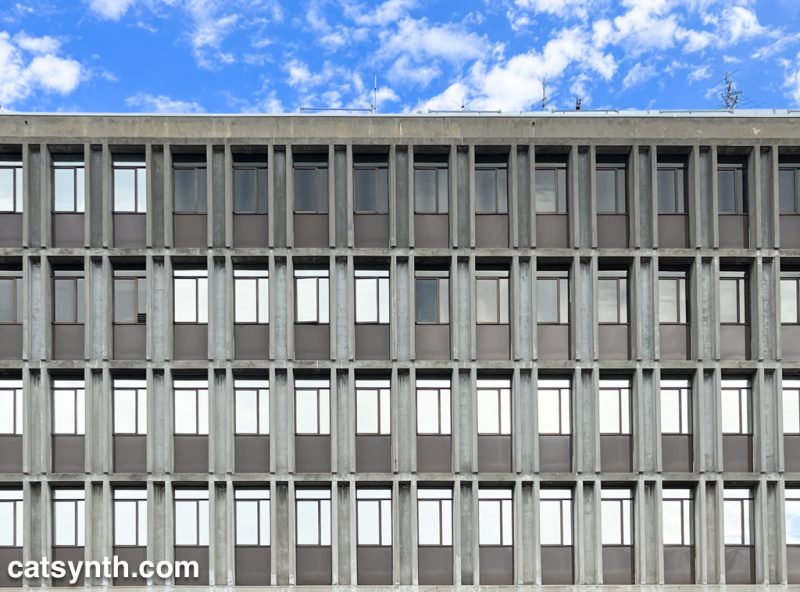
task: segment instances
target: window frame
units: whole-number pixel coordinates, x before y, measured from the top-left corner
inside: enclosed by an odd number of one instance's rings
[[[84,325],[86,321],[85,318],[85,312],[86,284],[84,270],[54,269],[52,273],[52,325]],[[57,318],[58,302],[57,283],[72,284],[70,289],[74,302],[74,308],[72,311],[72,318],[75,320],[61,320]]]
[[[392,503],[392,492],[391,488],[357,487],[356,492],[356,545],[362,547],[383,548],[392,546],[393,526]],[[362,507],[374,506],[377,505],[378,521],[377,525],[378,533],[378,543],[362,542]],[[388,513],[388,524],[383,516]]]
[[[620,162],[618,158],[613,160],[598,159],[595,165],[595,206],[597,215],[628,215],[627,172],[628,167],[626,163]],[[613,198],[614,202],[614,209],[610,211],[600,210],[600,205],[601,201],[597,192],[599,185],[597,181],[598,173],[605,173],[608,172],[614,172],[614,186],[615,194]]]
[[[294,422],[295,436],[329,436],[331,433],[331,423],[330,392],[331,388],[329,379],[309,379],[295,379],[294,384]],[[316,399],[314,413],[316,417],[314,431],[306,431],[304,427],[302,432],[298,427],[300,422],[298,395],[306,392],[311,393],[315,393]],[[327,408],[327,422],[324,421],[326,415],[323,411]]]
[[[734,487],[724,487],[723,492],[723,540],[725,546],[754,546],[755,542],[754,525],[755,520],[754,509],[754,492],[752,488]],[[726,527],[731,521],[728,516],[729,510],[738,513],[739,535],[738,541],[733,539],[736,533],[728,533]]]
[[[271,529],[272,525],[271,514],[271,493],[269,488],[236,486],[234,490],[234,547],[258,548],[271,547]],[[255,504],[256,517],[256,542],[240,542],[239,515],[244,504]],[[262,521],[262,516],[266,516],[266,529]]]
[[[537,379],[537,420],[538,434],[547,436],[550,435],[571,436],[572,432],[571,414],[572,402],[571,380],[568,378],[553,378]],[[552,391],[558,399],[558,425],[556,431],[543,428],[543,419],[545,414],[542,407],[542,393],[547,393]]]
[[[628,311],[630,299],[628,291],[629,287],[628,274],[627,270],[598,270],[597,281],[598,325],[628,325],[630,316]],[[601,282],[614,283],[615,287],[616,301],[614,308],[616,309],[615,320],[603,320],[604,315],[603,312],[602,291],[600,288]]]
[[[0,417],[10,417],[10,431],[4,431],[0,430],[0,435],[7,435],[22,436],[24,432],[23,421],[24,423],[24,408],[23,389],[24,387],[22,379],[2,379],[0,382],[0,393],[10,393],[10,403],[11,407],[10,412],[6,409],[0,408],[1,412]]]
[[[687,167],[685,161],[665,160],[659,159],[657,163],[656,177],[657,189],[656,201],[657,200],[658,215],[688,215],[687,200]],[[671,202],[672,210],[662,210],[662,185],[659,178],[665,173],[671,173],[673,177],[673,185],[675,192],[672,197]]]
[[[658,323],[661,325],[679,325],[683,326],[689,324],[689,301],[687,287],[688,289],[688,273],[684,271],[659,270],[658,277],[659,317]],[[665,319],[663,315],[666,307],[662,306],[664,285],[670,285],[674,292],[675,300],[676,315],[675,319]]]
[[[235,377],[233,385],[234,407],[234,436],[245,435],[270,436],[271,411],[270,406],[271,399],[270,384],[269,379],[239,378]],[[245,393],[254,392],[256,408],[255,417],[255,431],[243,429],[240,423],[240,397]],[[266,418],[261,411],[266,406]]]
[[[572,547],[574,543],[573,498],[573,489],[542,487],[539,492],[539,512],[540,516],[548,515],[551,512],[558,512],[559,516],[559,543],[542,542],[541,547]],[[545,526],[544,522],[539,520],[540,534],[540,541],[546,540],[547,536],[544,530]],[[545,513],[545,504],[548,508],[552,505],[558,507]],[[547,533],[552,532],[548,529]]]
[[[146,214],[147,210],[148,189],[147,176],[147,166],[145,160],[141,159],[122,160],[114,159],[112,163],[112,172],[111,176],[112,190],[112,213],[115,214],[121,213],[126,214],[136,213],[137,214]],[[134,192],[133,201],[134,199],[133,209],[119,209],[117,202],[117,190],[116,171],[133,171],[134,182],[133,186]],[[144,181],[143,188],[140,189],[140,181]],[[144,179],[139,176],[143,171]]]
[[[270,309],[269,278],[269,269],[260,269],[241,268],[233,270],[233,291],[234,325],[268,325]],[[242,320],[239,315],[244,312],[240,310],[239,303],[240,291],[245,290],[245,286],[255,285],[247,288],[249,298],[251,290],[255,290],[254,306],[255,310],[255,320]],[[262,291],[266,291],[266,298],[262,301]],[[266,309],[262,315],[262,304]]]
[[[364,324],[369,325],[386,325],[390,324],[391,300],[391,284],[388,270],[377,270],[355,269],[354,274],[354,317],[356,325]],[[365,314],[360,304],[360,291],[366,284],[375,284],[373,288],[376,300],[375,305],[375,319],[364,318]]]
[[[175,378],[173,382],[173,436],[209,436],[210,429],[210,414],[209,410],[210,396],[209,387],[207,379]],[[194,431],[178,431],[178,419],[177,406],[179,393],[184,396],[193,392],[194,406]],[[188,412],[184,412],[180,415],[186,416]]]
[[[734,325],[736,326],[749,325],[749,314],[750,304],[748,276],[746,271],[721,270],[719,273],[719,298],[718,305],[720,325]],[[723,302],[723,282],[730,283],[735,283],[735,292],[736,302],[734,307],[726,307]],[[736,321],[725,320],[724,311],[733,310],[736,314]]]
[[[566,161],[561,162],[549,161],[541,163],[537,159],[534,170],[534,203],[536,215],[567,215],[569,212],[569,177],[568,173],[569,167]],[[538,174],[550,171],[553,175],[554,197],[555,209],[552,211],[542,209],[539,199],[538,182]],[[561,186],[563,182],[563,204],[561,196]]]
[[[0,214],[18,214],[23,212],[24,206],[25,189],[24,170],[23,163],[20,156],[20,160],[0,160],[0,173],[4,171],[10,171],[11,188],[10,186],[11,209],[0,209]]]
[[[389,171],[388,162],[383,163],[379,162],[370,162],[364,161],[354,163],[352,172],[353,186],[353,208],[354,214],[363,215],[377,214],[382,215],[388,214],[389,194]],[[372,209],[358,209],[358,201],[356,197],[358,190],[358,176],[357,171],[370,171],[372,189],[370,193],[372,197]],[[386,180],[385,208],[379,195],[380,184],[378,180],[379,176],[378,171],[385,171]]]
[[[676,380],[678,379],[662,380],[660,382],[659,394],[660,416],[660,429],[661,435],[693,435],[691,398],[692,394],[690,381],[685,379]],[[678,431],[665,431],[663,418],[665,417],[664,409],[666,404],[664,394],[673,391],[677,392],[678,414]]]
[[[54,487],[52,491],[52,529],[51,534],[54,548],[72,548],[85,546],[86,523],[85,504],[85,489],[73,487]],[[71,544],[59,542],[58,521],[57,517],[60,508],[70,508],[73,524],[73,535]],[[83,514],[83,520],[80,519]]]
[[[147,316],[147,303],[148,287],[147,274],[146,270],[113,269],[112,278],[112,325],[133,325],[146,324]],[[137,285],[134,291],[135,321],[123,321],[117,320],[117,282],[133,282]],[[142,306],[141,298],[142,292],[142,283],[144,286],[144,293],[145,301]],[[145,311],[144,313],[138,312],[142,307]]]
[[[452,436],[452,385],[450,379],[424,378],[417,378],[415,385],[416,429],[416,436],[438,435],[443,436]],[[420,419],[422,416],[422,408],[419,397],[421,392],[435,392],[437,400],[436,409],[428,411],[436,413],[437,431],[420,431]]]
[[[720,386],[720,414],[722,418],[720,423],[722,435],[744,435],[753,436],[752,383],[746,379],[738,379],[722,378]],[[732,410],[735,402],[738,431],[729,431],[726,427],[726,408]],[[731,402],[735,393],[737,401]]]
[[[450,322],[450,275],[449,270],[437,271],[439,270],[415,270],[415,325],[448,325]],[[430,321],[420,320],[418,315],[419,307],[419,299],[417,293],[418,282],[435,282],[436,286],[435,307],[434,321]],[[446,317],[443,320],[442,309],[442,304],[444,301]],[[448,298],[442,300],[442,294],[443,288]],[[442,284],[444,281],[444,289]]]
[[[172,297],[173,311],[173,323],[177,325],[208,325],[209,307],[208,271],[205,269],[174,268],[172,273],[173,283],[173,293]],[[178,286],[179,281],[193,284],[194,300],[194,320],[178,320],[177,312],[179,308],[183,311],[184,307],[177,302]],[[205,306],[200,306],[203,302],[201,295],[205,291]],[[185,312],[181,312],[181,318],[183,318]]]
[[[232,214],[257,215],[269,215],[269,191],[268,162],[250,162],[238,161],[234,159],[231,171],[233,196],[232,199]],[[255,210],[241,209],[237,208],[237,186],[236,179],[238,171],[254,171],[255,177]],[[265,185],[263,189],[259,180],[261,177]],[[263,201],[260,199],[263,191],[264,195]],[[258,174],[263,170],[263,175]]]
[[[570,317],[570,306],[571,302],[569,281],[570,279],[568,270],[541,270],[537,272],[536,281],[536,291],[537,325],[569,325]],[[541,315],[542,308],[541,303],[545,299],[541,297],[540,287],[543,285],[539,282],[555,282],[556,285],[555,290],[556,299],[555,306],[555,321],[547,320],[542,320]]]
[[[356,430],[356,436],[369,436],[380,435],[387,436],[391,435],[391,379],[369,379],[357,377],[355,381]],[[362,413],[360,409],[363,405],[362,397],[374,395],[376,399],[375,406],[378,416],[375,421],[376,429],[372,430],[365,428],[362,422]]]
[[[780,286],[780,296],[779,319],[781,325],[800,325],[800,272],[790,271],[782,271],[779,278]],[[792,285],[794,293],[794,320],[784,320],[784,305],[790,304],[784,301],[785,296],[784,289],[784,285]]]
[[[662,527],[662,543],[664,547],[685,546],[694,546],[694,493],[691,487],[686,487],[663,487],[662,492],[662,516],[665,516]],[[677,505],[677,513],[680,517],[678,523],[678,542],[673,542],[672,533],[668,532],[671,526],[675,526],[674,521],[667,520],[665,508],[669,505]]]
[[[295,516],[299,518],[295,520],[295,539],[297,547],[332,547],[332,498],[330,489],[308,487],[308,488],[295,488]],[[315,511],[317,520],[316,543],[300,542],[300,504],[308,504],[316,507]],[[328,517],[327,524],[324,518],[326,513]]]
[[[311,324],[326,325],[330,324],[330,284],[329,271],[326,269],[294,269],[294,320],[295,324]],[[314,296],[316,312],[315,320],[300,320],[300,307],[299,298],[301,281],[306,281],[308,280],[315,280],[315,291]],[[324,292],[327,296],[324,301],[328,305],[324,311],[322,305],[323,300],[321,296]]]
[[[174,547],[178,548],[185,547],[209,547],[211,522],[210,517],[210,497],[207,489],[181,487],[173,489],[173,535]],[[179,528],[179,517],[178,508],[179,504],[194,508],[194,543],[179,543],[178,532],[186,533],[190,531],[184,526]],[[202,520],[205,520],[205,529],[201,528]]]
[[[498,160],[494,161],[488,159],[483,162],[476,162],[474,169],[474,182],[475,192],[474,201],[475,215],[508,215],[509,189],[508,170],[508,166],[507,162]],[[478,173],[493,173],[494,181],[493,209],[489,211],[484,211],[479,209],[478,205],[481,201],[478,195]],[[505,181],[500,180],[503,175],[505,177]]]
[[[788,378],[784,375],[781,385],[782,409],[781,408],[782,429],[783,435],[800,435],[800,380],[793,378]],[[794,428],[787,430],[787,415],[791,410],[787,405],[787,395],[790,393],[794,400],[794,417],[793,422]]]
[[[779,163],[778,172],[778,194],[779,215],[796,215],[800,214],[800,163],[786,163]],[[793,175],[793,194],[792,196],[794,207],[792,211],[785,211],[782,206],[783,203],[780,179],[782,173],[788,173]]]
[[[513,490],[508,488],[492,488],[484,487],[478,489],[478,538],[480,547],[508,548],[513,546],[514,538],[514,529]],[[489,536],[481,527],[486,518],[485,513],[496,506],[500,506],[494,510],[499,518],[499,542],[490,542],[495,539]],[[510,527],[510,533],[506,528]]]
[[[630,379],[600,379],[598,387],[598,407],[600,411],[598,421],[600,435],[619,435],[632,436],[634,419],[632,411],[632,385]],[[603,414],[603,410],[609,409],[613,406],[616,407],[616,420],[618,427],[615,431],[603,426],[611,419],[603,419],[612,417]],[[605,401],[612,393],[616,395],[616,400],[611,402]]]
[[[177,162],[173,161],[172,170],[172,215],[207,215],[208,211],[208,170],[207,163],[203,162]],[[194,208],[191,210],[177,210],[177,186],[175,173],[180,170],[183,171],[192,171],[194,175]],[[201,184],[204,189],[204,194],[201,199],[200,193]],[[204,179],[202,185],[200,182],[200,178]]]
[[[147,511],[148,507],[147,500],[147,489],[127,487],[114,487],[112,493],[112,539],[114,548],[147,548]],[[134,529],[136,542],[132,544],[125,544],[118,541],[117,523],[118,507],[119,504],[131,504],[134,506],[135,524]],[[142,523],[140,517],[143,512],[145,519],[144,525]]]
[[[86,189],[85,168],[85,162],[81,159],[67,156],[51,155],[52,162],[51,169],[52,197],[51,207],[54,214],[67,213],[85,214],[85,193]],[[71,209],[60,209],[56,207],[58,202],[56,176],[57,171],[72,171],[72,204]]]
[[[800,535],[796,536],[792,536],[790,525],[793,518],[800,525],[800,488],[793,484],[784,488],[784,526],[785,544],[789,547],[795,547],[800,546]]]
[[[52,412],[51,425],[51,434],[54,436],[69,435],[74,436],[85,436],[85,423],[86,419],[85,412],[85,383],[83,380],[61,379],[53,379],[51,385],[51,408]],[[67,403],[72,406],[72,429],[62,431],[57,428],[57,422],[62,421],[57,418],[56,401],[57,396],[63,397],[71,393],[71,403]]]
[[[718,158],[717,165],[717,180],[718,198],[717,203],[719,215],[744,215],[748,214],[748,196],[746,163],[742,162],[722,161]],[[733,198],[734,206],[734,211],[723,211],[720,205],[722,201],[720,189],[722,185],[721,180],[721,174],[734,174],[734,194]]]
[[[112,435],[133,435],[146,436],[148,432],[147,403],[148,394],[146,380],[141,379],[115,378],[112,384]],[[134,405],[136,409],[133,431],[126,431],[120,428],[117,423],[117,416],[116,411],[118,403],[117,398],[121,392],[134,392]]]
[[[413,166],[414,176],[414,214],[441,215],[449,215],[449,198],[450,192],[449,163],[445,161],[435,162],[419,162],[415,161]],[[420,193],[418,190],[418,178],[417,173],[420,171],[430,171],[434,171],[435,181],[434,185],[435,191],[433,198],[435,205],[434,211],[423,211],[418,208],[418,200],[417,198]],[[446,193],[443,197],[440,193],[442,188],[440,185],[442,176],[445,181],[445,189]]]
[[[0,532],[10,533],[10,544],[4,544],[0,545],[0,549],[5,548],[23,548],[25,536],[24,511],[24,493],[21,487],[19,488],[4,488],[0,489],[0,507],[7,505],[11,506],[10,509],[11,523],[9,529],[3,529],[0,522]],[[0,515],[6,515],[3,511]]]
[[[483,378],[479,377],[476,382],[477,430],[478,436],[490,435],[495,436],[500,435],[511,436],[513,428],[513,412],[511,380],[507,378]],[[486,404],[492,407],[496,407],[496,425],[488,426],[484,423],[494,418],[481,411],[484,406],[481,400],[490,396],[494,398]]]
[[[510,312],[511,306],[511,289],[510,274],[508,270],[476,270],[474,283],[476,315],[476,325],[509,325],[511,316]],[[481,320],[481,307],[479,303],[480,293],[479,286],[481,282],[490,283],[494,283],[495,312],[494,320]],[[505,289],[505,303],[503,303],[503,292]]]
[[[449,488],[417,488],[417,533],[418,547],[422,548],[429,547],[453,547],[453,490]],[[423,504],[433,504],[437,505],[438,521],[438,533],[436,537],[437,543],[421,542],[428,539],[422,536],[423,530],[431,526],[423,523],[423,518],[420,509]],[[450,518],[449,526],[445,524],[445,519],[448,514]]]
[[[11,303],[13,310],[11,316],[16,320],[10,321],[0,320],[0,325],[18,325],[22,324],[24,317],[24,276],[22,270],[4,269],[0,271],[0,281],[6,282],[13,282],[13,300]]]
[[[293,191],[293,214],[305,214],[328,215],[330,207],[329,204],[329,167],[327,162],[308,160],[303,159],[298,161],[298,156],[295,155],[292,171]],[[313,197],[316,204],[316,210],[301,210],[297,208],[297,175],[298,171],[313,171],[314,175],[314,184],[316,193]]]
[[[601,538],[602,546],[634,546],[634,537],[634,494],[633,489],[613,487],[601,487]],[[606,532],[603,524],[607,519],[610,507],[616,507],[619,518],[619,531],[614,540],[620,542],[607,541]]]

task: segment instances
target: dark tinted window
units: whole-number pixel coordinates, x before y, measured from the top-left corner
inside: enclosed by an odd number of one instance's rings
[[[657,173],[658,201],[659,213],[669,214],[670,213],[686,213],[685,200],[685,180],[684,169],[679,166],[659,166]]]
[[[611,167],[598,167],[596,174],[596,182],[597,214],[605,214],[626,213],[625,168],[617,166]]]
[[[376,167],[360,166],[354,169],[354,203],[355,211],[361,213],[388,213],[388,169],[384,167]]]
[[[721,161],[718,167],[718,202],[719,212],[725,214],[742,214],[747,212],[747,208],[745,192],[744,164],[731,162],[728,158],[725,161]]]
[[[448,213],[448,169],[444,167],[415,167],[415,212],[420,213]]]
[[[182,167],[174,169],[174,211],[181,213],[205,213],[207,208],[206,199],[206,170],[204,166],[202,167]]]
[[[263,167],[252,167],[236,166],[234,170],[234,212],[239,213],[267,214],[268,210],[268,190],[267,169]]]
[[[783,168],[779,170],[779,186],[780,208],[780,213],[785,214],[797,214],[800,210],[798,207],[799,198],[798,193],[800,177],[800,168]]]
[[[295,212],[300,212],[324,214],[328,212],[328,172],[326,167],[316,166],[299,166],[294,169]]]
[[[475,201],[476,213],[507,213],[508,208],[507,203],[508,183],[506,166],[500,166],[492,167],[482,166],[476,168],[475,175]]]
[[[537,167],[535,173],[535,187],[536,213],[560,213],[562,214],[567,212],[567,191],[566,168],[562,167]]]

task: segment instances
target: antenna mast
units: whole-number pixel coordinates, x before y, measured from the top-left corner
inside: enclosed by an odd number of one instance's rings
[[[725,72],[724,77],[725,88],[720,96],[726,109],[731,110],[735,109],[739,102],[742,92],[741,90],[734,90],[733,79],[733,75],[735,72],[731,73]]]
[[[551,101],[547,95],[547,80],[543,78],[541,82],[542,87],[541,111],[545,111]]]

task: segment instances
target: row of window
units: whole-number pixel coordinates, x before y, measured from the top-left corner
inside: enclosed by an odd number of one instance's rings
[[[355,213],[387,213],[389,200],[388,163],[385,155],[355,156],[352,175]],[[415,212],[446,214],[449,208],[450,181],[447,156],[417,155],[414,167]],[[295,155],[293,173],[296,213],[328,213],[328,155]],[[268,183],[266,158],[236,156],[233,167],[233,208],[235,213],[266,214],[268,209]],[[120,213],[145,213],[147,208],[147,173],[144,156],[115,154],[113,160],[113,210]],[[204,156],[173,155],[174,212],[179,213],[207,213],[207,167]],[[475,166],[475,213],[501,214],[508,212],[508,186],[507,156],[478,155]],[[596,206],[598,214],[625,213],[628,208],[628,155],[605,156],[598,155],[595,173]],[[85,208],[85,173],[82,159],[73,155],[52,154],[53,212],[83,212]],[[566,213],[568,208],[567,189],[567,157],[550,157],[537,158],[535,174],[535,205],[537,213]],[[657,167],[658,213],[684,213],[688,211],[686,157],[659,157]],[[718,205],[720,213],[747,213],[747,158],[719,156],[717,166]],[[21,159],[0,161],[0,212],[22,212],[24,197]],[[779,167],[779,200],[781,213],[796,214],[800,211],[800,166],[795,162],[783,162]]]
[[[453,488],[443,484],[433,488],[419,488],[417,492],[418,544],[422,546],[453,546]],[[236,486],[234,493],[235,545],[270,546],[270,489],[256,486]],[[392,489],[376,485],[356,488],[357,545],[392,546]],[[513,489],[499,485],[478,489],[478,537],[480,546],[513,546]],[[295,491],[296,545],[331,546],[331,489],[308,488],[298,485]],[[209,492],[207,488],[180,487],[173,490],[175,546],[207,546],[209,542]],[[573,544],[573,491],[566,486],[542,485],[539,494],[539,536],[541,545],[569,546]],[[147,546],[147,490],[126,485],[113,490],[113,540],[115,546]],[[694,490],[686,485],[664,483],[662,491],[663,528],[662,541],[665,546],[694,544]],[[616,486],[602,486],[600,503],[601,539],[603,545],[632,545],[634,540],[632,507],[634,502],[633,489]],[[83,489],[53,487],[53,546],[85,546],[85,493]],[[753,489],[747,487],[724,487],[724,543],[731,545],[754,545]],[[24,544],[23,495],[21,489],[2,488],[0,492],[0,547],[20,547]],[[786,544],[800,545],[800,489],[786,487],[785,495]]]
[[[238,435],[268,435],[270,431],[270,389],[268,380],[247,378],[234,380],[234,432]],[[476,385],[477,431],[479,435],[510,435],[512,431],[512,381],[504,378],[479,378]],[[356,430],[357,435],[391,435],[391,385],[389,380],[356,378],[355,389]],[[416,382],[417,434],[452,434],[452,391],[450,379],[420,377]],[[326,379],[295,379],[295,434],[331,434],[330,382]],[[174,434],[209,435],[209,390],[207,380],[175,379],[173,383]],[[561,378],[541,378],[537,383],[538,433],[569,435],[572,431],[572,409],[574,404],[570,380]],[[147,390],[145,381],[127,378],[113,380],[113,434],[147,435]],[[600,379],[597,404],[600,434],[632,434],[631,383],[626,379]],[[85,435],[85,389],[83,380],[52,380],[52,430],[54,435]],[[720,396],[722,434],[751,434],[753,429],[752,391],[748,379],[722,379]],[[661,430],[663,434],[692,434],[692,389],[688,380],[664,379],[660,387]],[[2,380],[0,384],[0,434],[23,434],[23,389],[21,380]],[[782,385],[784,434],[800,434],[800,381],[784,379]]]
[[[269,323],[269,274],[267,268],[233,270],[233,310],[235,323],[264,324]],[[389,324],[390,316],[390,278],[388,270],[358,268],[354,274],[355,323]],[[415,272],[415,323],[420,324],[448,324],[450,320],[451,294],[449,269],[431,270],[420,269]],[[330,279],[328,269],[294,269],[295,323],[330,323]],[[178,323],[208,323],[208,272],[203,269],[175,269],[173,273],[174,321]],[[508,324],[510,315],[509,272],[501,269],[475,271],[476,321],[480,324]],[[145,270],[115,269],[113,273],[113,323],[146,323],[148,282]],[[566,270],[544,268],[536,272],[536,309],[538,322],[542,324],[569,324],[570,273]],[[85,323],[85,276],[82,270],[56,269],[53,273],[53,323]],[[624,325],[629,319],[629,272],[624,269],[601,269],[597,279],[598,322]],[[689,320],[689,271],[661,270],[658,276],[659,322],[665,324],[687,324]],[[739,270],[719,271],[719,319],[722,324],[748,324],[750,311],[747,272]],[[21,323],[23,316],[23,275],[21,271],[0,270],[0,323]],[[784,271],[780,278],[780,323],[797,324],[800,320],[800,272]]]

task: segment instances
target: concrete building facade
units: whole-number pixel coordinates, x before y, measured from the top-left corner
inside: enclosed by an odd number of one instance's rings
[[[364,586],[766,584],[800,583],[800,129],[796,113],[774,114],[556,114],[537,116],[230,116],[4,115],[0,122],[0,572],[0,585],[38,587],[58,583],[46,578],[11,581],[4,568],[12,560],[64,559],[197,560],[198,579],[152,578],[150,585]],[[145,580],[89,577],[81,585],[144,585]]]

